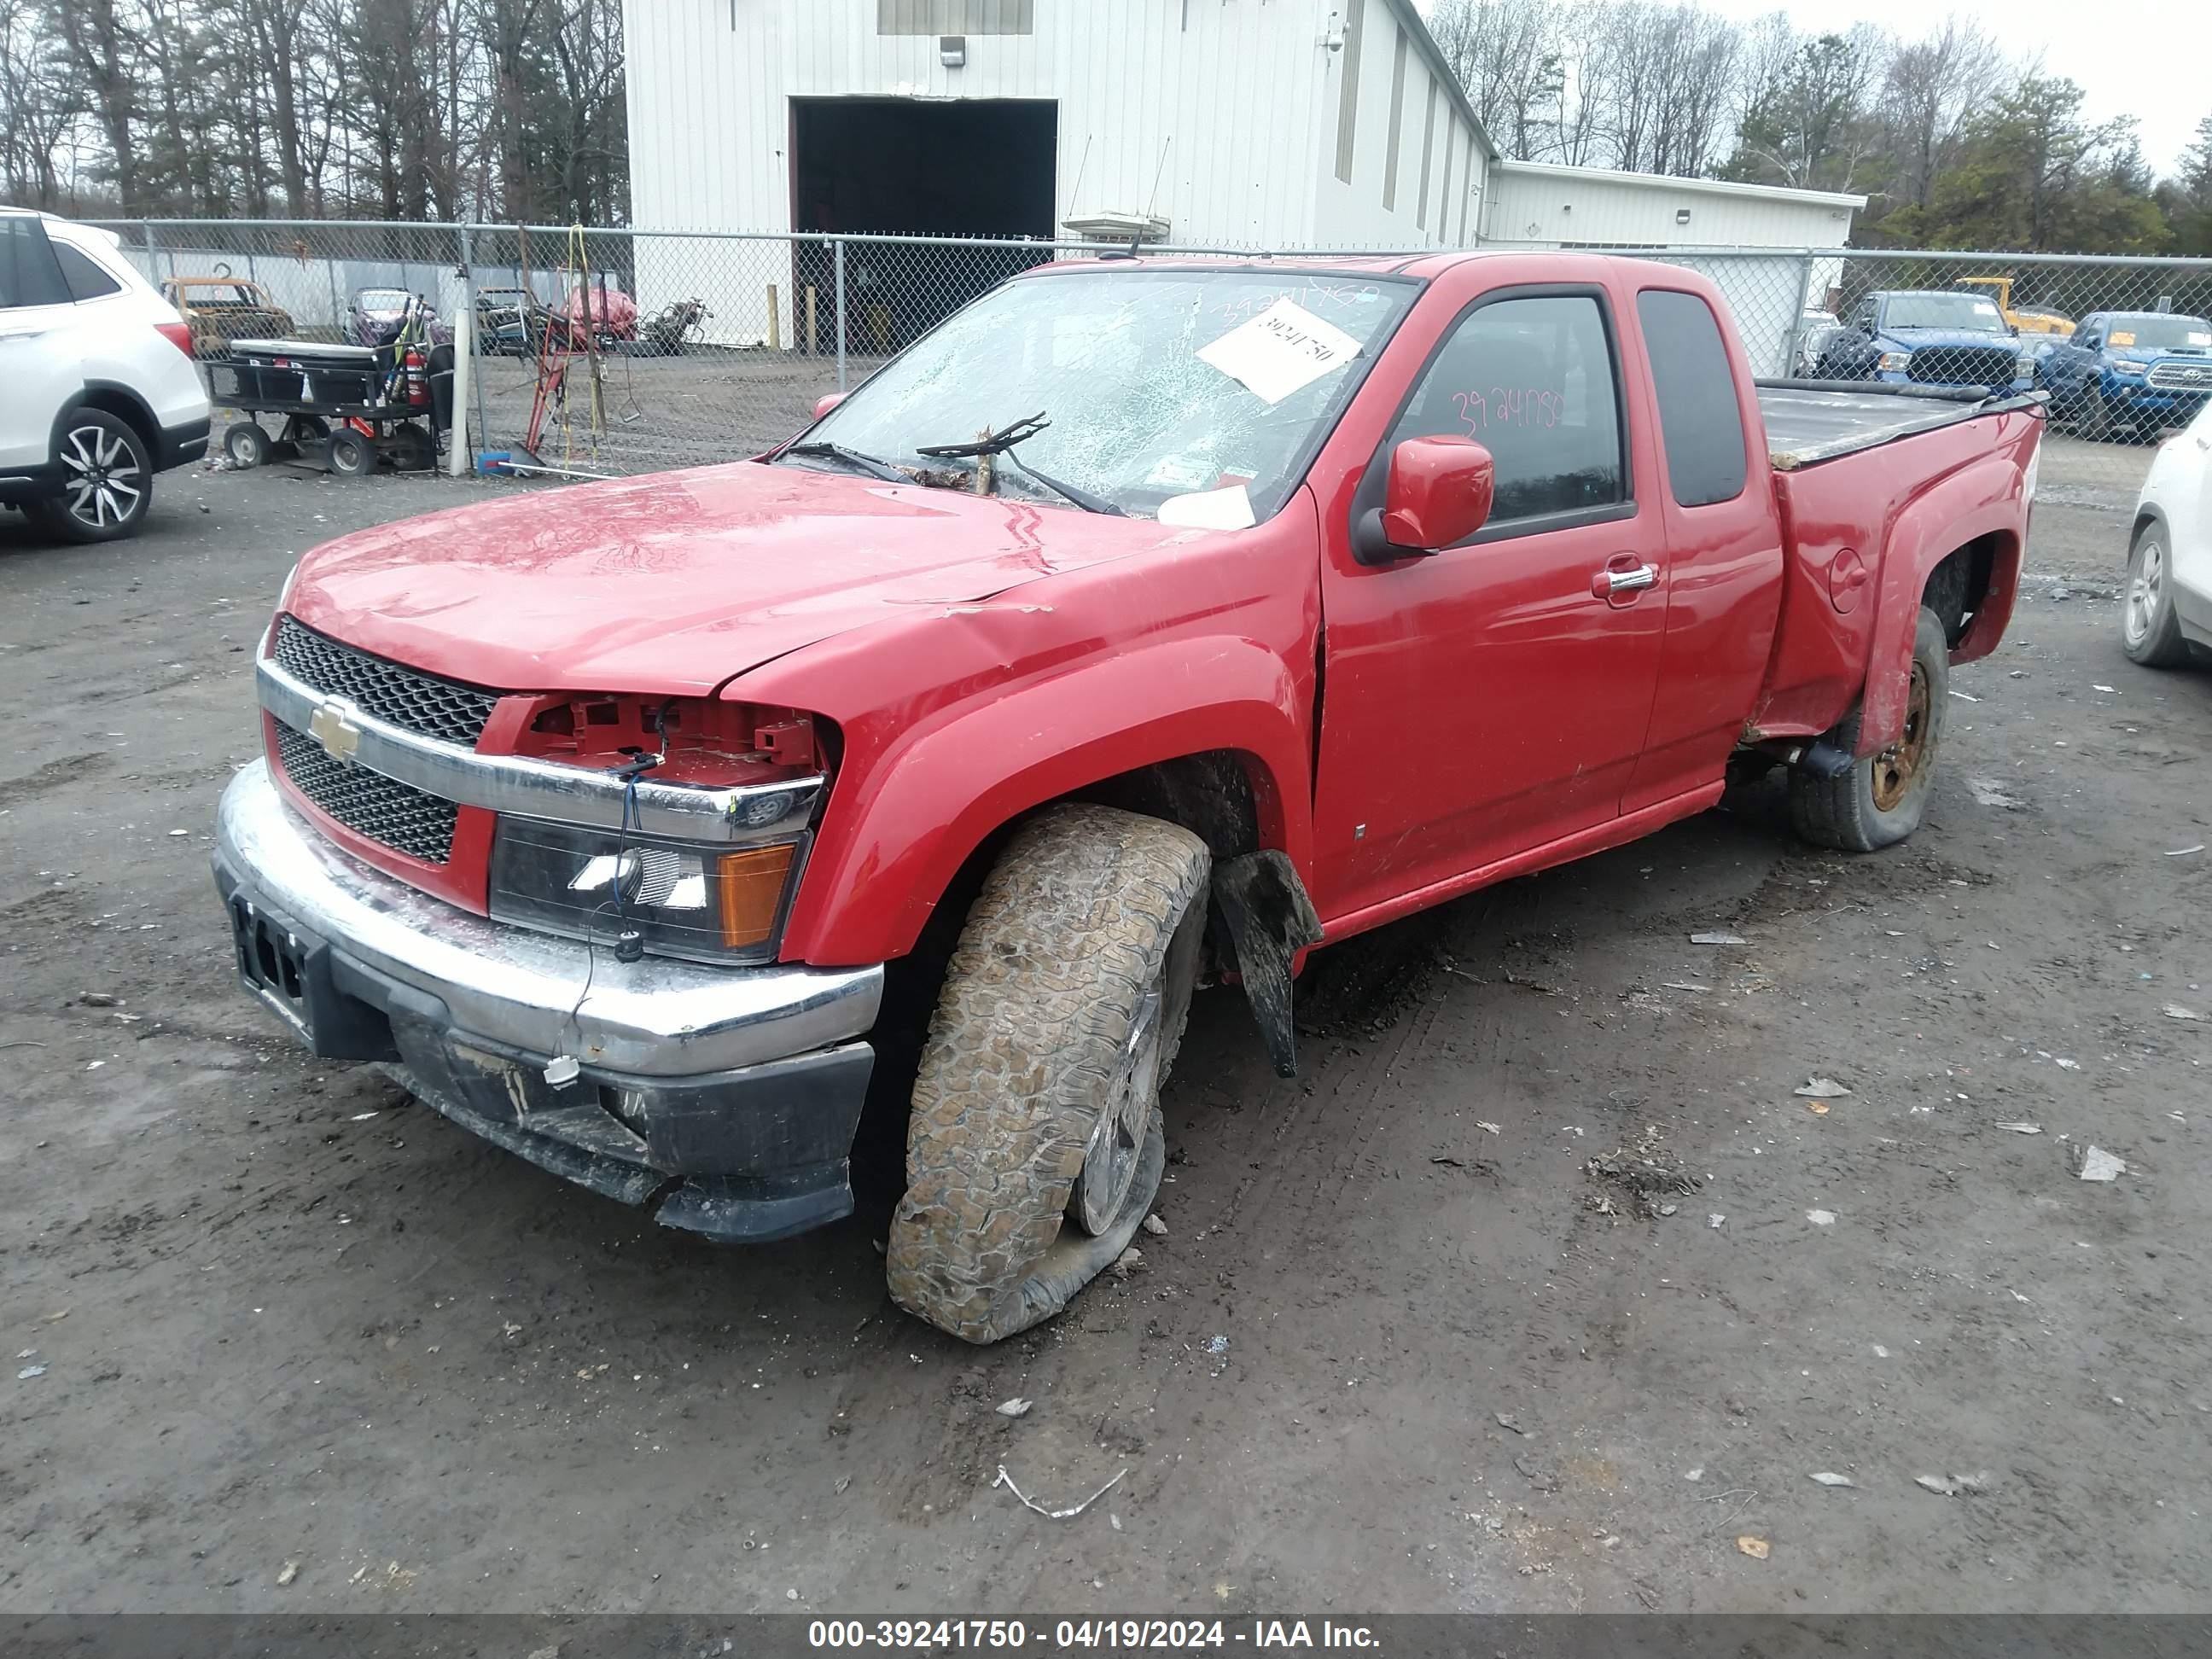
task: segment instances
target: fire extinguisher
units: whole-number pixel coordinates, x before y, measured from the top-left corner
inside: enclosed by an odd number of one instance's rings
[[[410,405],[427,405],[430,400],[425,359],[418,347],[410,346],[404,351],[403,361],[405,386],[405,402]]]

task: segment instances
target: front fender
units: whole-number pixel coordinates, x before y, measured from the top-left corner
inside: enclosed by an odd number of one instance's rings
[[[868,964],[906,955],[960,867],[994,830],[1037,806],[1116,775],[1177,757],[1212,750],[1240,752],[1254,787],[1261,844],[1285,851],[1304,875],[1310,869],[1309,703],[1285,658],[1249,638],[1182,638],[1120,652],[958,708],[903,734],[858,775],[841,775],[786,931],[783,957],[811,963]]]
[[[1917,616],[1929,574],[1952,551],[1987,535],[1997,538],[1988,587],[1966,635],[1950,653],[1954,664],[1985,657],[1997,645],[2014,606],[2030,506],[2027,479],[2043,432],[2040,414],[2024,410],[1996,417],[2004,423],[1996,447],[1942,476],[1910,500],[1893,517],[1884,544],[1875,627],[1870,641],[1856,753],[1869,757],[1897,741],[1903,729]]]

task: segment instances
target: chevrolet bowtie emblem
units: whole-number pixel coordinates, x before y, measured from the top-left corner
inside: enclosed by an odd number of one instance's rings
[[[348,718],[348,705],[335,701],[318,705],[309,720],[309,730],[327,754],[337,759],[350,763],[359,745],[361,728]]]

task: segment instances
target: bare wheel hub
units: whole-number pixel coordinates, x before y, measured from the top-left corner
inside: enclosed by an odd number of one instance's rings
[[[1873,803],[1879,811],[1894,811],[1906,799],[1926,760],[1931,707],[1929,679],[1924,665],[1917,660],[1912,665],[1905,724],[1899,741],[1875,756],[1870,763]]]
[[[1115,1074],[1109,1079],[1098,1120],[1087,1144],[1083,1166],[1069,1197],[1068,1213],[1085,1232],[1096,1236],[1108,1232],[1119,1216],[1134,1181],[1157,1097],[1163,1041],[1164,970],[1144,992]]]

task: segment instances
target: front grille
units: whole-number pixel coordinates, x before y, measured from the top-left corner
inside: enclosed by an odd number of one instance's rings
[[[443,865],[450,859],[457,812],[454,804],[363,768],[332,757],[314,739],[279,721],[276,725],[279,762],[288,779],[318,808],[353,831],[424,862]]]
[[[2212,358],[2200,362],[2161,362],[2153,365],[2147,377],[2147,383],[2151,388],[2163,390],[2197,391],[2212,392]]]
[[[1963,347],[1929,347],[1912,352],[1906,374],[1911,382],[1962,386],[2008,386],[2018,376],[2018,353],[2011,349]]]
[[[288,616],[279,617],[274,653],[279,665],[318,691],[348,698],[369,714],[423,736],[473,748],[498,698],[498,693],[449,681],[363,653],[307,629]]]

